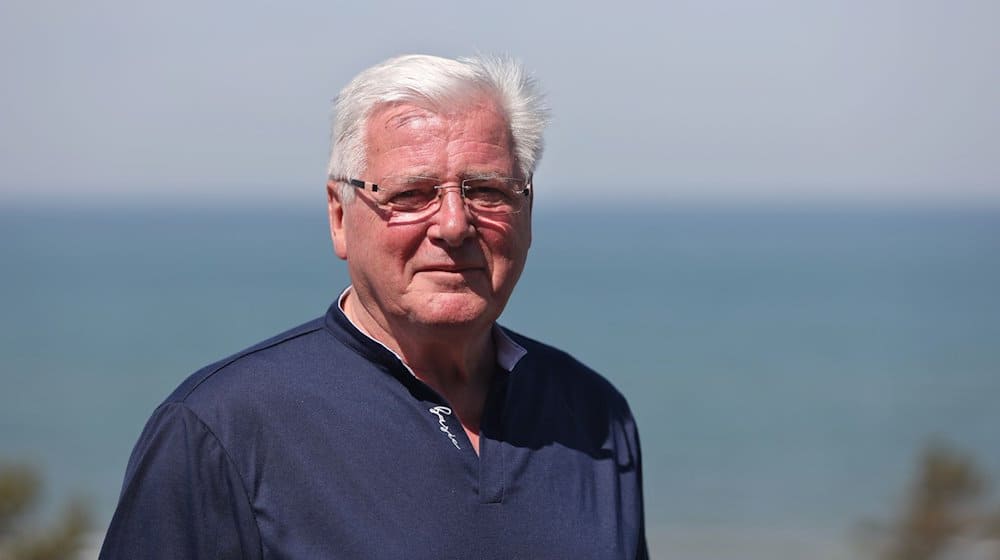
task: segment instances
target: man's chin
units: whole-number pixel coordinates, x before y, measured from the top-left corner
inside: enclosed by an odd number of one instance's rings
[[[478,325],[491,325],[497,318],[500,312],[487,299],[473,292],[442,292],[424,295],[411,306],[410,316],[413,322],[429,327],[448,329],[456,329],[472,327]]]

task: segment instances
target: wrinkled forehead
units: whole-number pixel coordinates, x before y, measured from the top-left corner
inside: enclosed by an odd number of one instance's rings
[[[467,138],[488,145],[500,146],[507,152],[507,156],[513,158],[514,148],[509,122],[500,105],[489,96],[481,95],[474,98],[465,98],[443,107],[405,101],[382,103],[373,109],[366,122],[366,163],[372,163],[371,158],[402,143],[412,145],[427,140],[426,155],[430,160],[439,155],[434,150],[443,146],[439,141],[443,138]]]

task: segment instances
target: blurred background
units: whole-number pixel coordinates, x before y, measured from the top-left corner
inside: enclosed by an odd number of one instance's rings
[[[615,3],[611,4],[344,2],[170,2],[5,0],[0,12],[0,556],[94,558],[114,508],[130,450],[151,411],[182,379],[199,367],[321,313],[348,281],[329,245],[324,194],[330,101],[355,73],[394,54],[508,53],[522,60],[547,90],[553,118],[537,180],[534,243],[525,274],[501,322],[514,329],[564,348],[606,375],[630,399],[643,436],[647,529],[654,558],[701,559],[994,558],[1000,536],[1000,452],[996,430],[1000,423],[1000,90],[1000,4],[986,1],[813,1]]]

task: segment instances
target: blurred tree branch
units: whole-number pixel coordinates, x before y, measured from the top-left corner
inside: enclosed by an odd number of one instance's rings
[[[930,560],[942,554],[951,540],[973,528],[976,521],[969,510],[970,504],[980,496],[984,488],[984,483],[971,459],[941,445],[932,445],[924,453],[918,474],[910,490],[909,501],[896,529],[895,542],[888,555],[888,560]]]
[[[885,560],[942,560],[948,558],[968,558],[968,554],[956,551],[962,547],[979,551],[974,557],[979,558],[987,547],[993,547],[992,558],[1000,559],[1000,512],[987,513],[981,503],[986,496],[987,484],[972,458],[942,443],[935,443],[928,446],[921,456],[915,475],[910,484],[905,505],[896,520],[886,525],[867,522],[862,528],[867,534],[876,535],[881,543],[879,557]]]
[[[43,530],[24,528],[24,519],[39,500],[42,481],[36,471],[26,466],[0,466],[0,560],[66,560],[74,558],[80,550],[84,538],[91,525],[89,509],[79,500],[71,501],[65,508],[56,524]]]

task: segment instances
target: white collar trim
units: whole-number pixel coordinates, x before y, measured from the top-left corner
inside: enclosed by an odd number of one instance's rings
[[[496,346],[497,356],[497,363],[508,372],[512,371],[519,361],[527,354],[527,350],[516,342],[501,328],[495,323],[493,329],[494,342]]]

